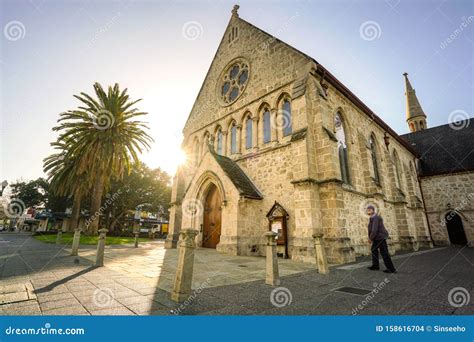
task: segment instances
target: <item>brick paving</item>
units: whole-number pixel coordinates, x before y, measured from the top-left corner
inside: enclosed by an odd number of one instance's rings
[[[161,243],[147,244],[135,249],[131,246],[110,247],[106,249],[105,267],[97,268],[93,267],[94,248],[81,246],[81,257],[70,257],[68,246],[41,243],[29,235],[0,233],[0,314],[5,315],[247,315],[259,314],[268,315],[331,315],[372,314],[377,315],[396,314],[453,314],[474,315],[474,248],[444,248],[418,253],[396,256],[394,261],[400,273],[392,275],[367,270],[364,263],[367,258],[356,264],[331,268],[331,273],[327,275],[318,274],[314,266],[287,260],[279,260],[282,276],[281,288],[276,289],[264,284],[264,258],[236,257],[224,256],[213,251],[202,249],[197,250],[193,293],[185,304],[179,305],[169,300],[169,291],[176,260],[176,251],[164,250]],[[365,289],[372,292],[370,297],[334,291],[342,285]],[[457,298],[463,302],[449,303],[449,292],[457,288],[463,290]],[[374,293],[381,283],[384,287]]]

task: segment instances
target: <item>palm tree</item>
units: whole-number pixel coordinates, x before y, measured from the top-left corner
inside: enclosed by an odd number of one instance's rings
[[[67,144],[63,141],[57,141],[50,144],[55,148],[55,149],[60,151],[45,158],[43,166],[44,172],[48,174],[48,180],[50,184],[50,189],[58,196],[73,196],[73,204],[71,218],[70,230],[74,230],[77,228],[80,214],[81,202],[84,195],[89,188],[90,190],[90,184],[87,183],[87,178],[85,173],[81,174],[77,174],[75,165],[77,161],[76,157],[67,152]]]
[[[130,101],[126,89],[120,91],[118,83],[108,89],[106,93],[99,83],[94,83],[94,89],[97,99],[95,99],[83,92],[74,96],[83,104],[77,109],[60,114],[59,125],[52,129],[60,132],[58,140],[66,142],[68,153],[77,157],[76,174],[86,173],[89,181],[93,181],[93,190],[91,204],[91,217],[93,218],[100,212],[101,200],[104,190],[109,184],[111,179],[122,179],[124,172],[129,173],[133,163],[139,163],[138,154],[149,148],[153,139],[145,132],[148,128],[144,122],[135,120],[136,118],[148,114],[132,107],[142,99]],[[93,219],[89,227],[90,233],[98,233],[98,219]]]

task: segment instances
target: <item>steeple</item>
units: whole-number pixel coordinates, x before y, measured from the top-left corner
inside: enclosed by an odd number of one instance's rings
[[[406,99],[406,120],[409,126],[410,131],[413,132],[419,131],[427,128],[426,116],[417,98],[416,93],[411,84],[408,78],[408,74],[404,73],[405,80],[405,84],[406,92],[405,91]]]

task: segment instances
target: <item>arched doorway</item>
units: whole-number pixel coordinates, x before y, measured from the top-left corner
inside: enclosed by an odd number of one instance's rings
[[[203,222],[203,230],[202,247],[212,248],[216,248],[216,247],[220,240],[221,231],[221,227],[222,209],[221,210],[222,201],[220,193],[217,187],[213,184],[211,184],[208,190],[207,194],[205,198],[205,202]]]
[[[451,211],[445,215],[445,220],[450,242],[455,245],[467,245],[467,239],[461,218],[455,211]]]

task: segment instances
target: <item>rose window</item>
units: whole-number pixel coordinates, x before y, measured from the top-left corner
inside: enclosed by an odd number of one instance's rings
[[[230,104],[234,102],[243,92],[248,82],[249,76],[249,68],[248,63],[243,61],[239,61],[232,64],[226,70],[223,74],[221,80],[219,92],[219,95],[224,104]]]

